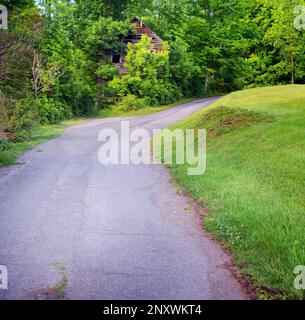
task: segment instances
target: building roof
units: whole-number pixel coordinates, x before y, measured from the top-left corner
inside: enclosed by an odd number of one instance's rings
[[[130,22],[136,26],[137,34],[140,35],[144,35],[144,34],[152,38],[151,44],[152,43],[155,49],[162,49],[162,42],[163,42],[161,38],[146,25],[143,22],[140,18],[136,17],[132,19],[131,20]]]

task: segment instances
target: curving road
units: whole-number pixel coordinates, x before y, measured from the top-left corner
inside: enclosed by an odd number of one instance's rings
[[[0,170],[0,265],[6,265],[9,273],[9,287],[7,291],[0,290],[0,299],[141,299],[246,299],[238,282],[229,271],[231,260],[202,230],[200,219],[185,197],[177,193],[171,183],[169,174],[164,167],[153,165],[114,165],[102,166],[98,161],[97,156],[100,145],[97,138],[101,128],[120,128],[120,118],[95,120],[67,129],[64,135],[39,146],[19,159],[20,165]],[[132,126],[149,129],[167,127],[213,102],[216,97],[193,102],[151,115],[129,119]]]

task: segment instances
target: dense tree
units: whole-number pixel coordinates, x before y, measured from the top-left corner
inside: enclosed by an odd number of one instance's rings
[[[305,82],[304,11],[297,0],[180,0],[48,0],[5,0],[1,2],[9,9],[9,30],[0,30],[0,122],[6,123],[5,128],[0,123],[0,131],[15,131],[14,136],[28,131],[35,122],[55,122],[74,114],[91,114],[102,108],[108,108],[116,104],[123,108],[127,105],[136,108],[149,104],[155,105],[172,101],[182,96],[196,96],[233,90],[250,86]],[[151,50],[149,40],[145,36],[139,44],[126,48],[119,37],[133,31],[133,27],[129,21],[136,15],[164,40],[164,51],[155,55]],[[127,54],[126,65],[129,74],[120,77],[118,68],[110,62],[109,54],[116,54],[125,50]]]
[[[303,59],[304,52],[304,48],[303,44],[304,40],[303,34],[296,29],[293,23],[294,19],[294,9],[299,3],[298,1],[290,0],[280,0],[278,1],[270,0],[265,4],[271,7],[271,19],[269,26],[265,29],[264,40],[269,44],[277,51],[279,60],[278,64],[282,72],[279,76],[283,76],[290,75],[291,83],[294,84],[296,80],[297,64]],[[301,77],[304,78],[304,72],[302,72]]]

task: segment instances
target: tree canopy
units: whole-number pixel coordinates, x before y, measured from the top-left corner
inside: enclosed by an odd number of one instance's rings
[[[93,114],[99,110],[130,102],[133,106],[156,105],[171,102],[182,96],[190,97],[230,91],[252,86],[292,83],[301,83],[305,82],[304,37],[302,25],[302,8],[296,0],[232,0],[228,1],[216,0],[94,0],[41,0],[37,1],[27,0],[18,1],[7,0],[1,2],[9,9],[9,30],[0,30],[0,80],[1,98],[0,111],[1,131],[8,130],[18,134],[14,128],[21,128],[20,132],[24,133],[38,120],[42,123],[56,122],[72,115]],[[164,40],[164,51],[156,53],[151,51],[149,38],[145,37],[137,44],[125,47],[120,38],[133,30],[129,20],[134,17],[138,17]],[[116,53],[126,51],[126,75],[122,76],[109,59],[109,52]],[[9,125],[19,111],[22,104],[23,116],[18,125]],[[296,28],[296,18],[300,23]],[[141,103],[132,103],[138,99]]]

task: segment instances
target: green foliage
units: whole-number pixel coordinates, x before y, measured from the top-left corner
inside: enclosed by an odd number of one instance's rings
[[[9,9],[19,9],[30,8],[34,6],[34,0],[2,0],[1,3],[1,4],[5,6]]]
[[[6,130],[11,141],[17,141],[25,139],[29,137],[33,131],[38,126],[39,122],[39,115],[35,101],[31,96],[27,98],[18,100],[13,104],[8,117],[8,126]]]
[[[255,27],[257,31],[253,40],[250,53],[246,58],[245,78],[246,84],[251,86],[262,85],[293,83],[295,82],[304,83],[304,48],[305,39],[303,32],[294,28],[294,20],[298,14],[294,14],[294,8],[301,2],[293,0],[282,0],[278,1],[270,0],[265,1],[261,0],[256,0],[248,9],[248,16],[247,20],[255,23]]]
[[[143,36],[140,42],[139,42],[134,45],[129,44],[127,53],[125,66],[128,72],[125,76],[121,77],[116,76],[109,84],[110,87],[117,91],[119,96],[124,96],[131,94],[141,99],[145,98],[152,105],[156,105],[169,103],[178,98],[181,97],[181,92],[177,86],[169,81],[169,50],[166,42],[162,51],[157,53],[152,50],[151,45],[151,37]]]
[[[178,1],[168,0],[158,0],[152,1],[150,0],[143,4],[143,1],[132,1],[130,4],[128,13],[129,17],[138,16],[144,19],[144,21],[163,39],[169,41],[174,41],[176,37],[181,37],[185,36],[185,30],[187,26],[189,19],[192,14],[192,9],[194,9],[195,3],[189,0],[182,0]]]
[[[181,93],[185,96],[199,95],[195,88],[194,83],[196,79],[200,78],[200,69],[195,63],[192,55],[189,51],[189,46],[182,38],[178,38],[173,42],[171,43],[170,48],[169,65],[170,79],[175,85],[181,89]]]
[[[67,54],[67,63],[64,68],[64,72],[59,82],[59,88],[58,92],[54,92],[57,98],[62,98],[65,103],[69,105],[73,113],[77,115],[85,115],[94,114],[95,110],[95,104],[94,100],[96,91],[95,84],[95,77],[94,75],[95,65],[81,49],[71,48]]]
[[[7,140],[6,140],[2,138],[0,138],[0,151],[3,151],[7,148],[8,144]]]
[[[124,22],[126,21],[116,21],[109,17],[101,17],[96,21],[92,21],[87,30],[86,31],[86,38],[84,39],[85,45],[85,49],[91,57],[95,57],[100,56],[105,52],[110,51],[119,52],[122,48],[122,43],[119,41],[118,36],[123,34],[127,34],[129,29],[133,29],[132,28],[129,23]]]
[[[304,32],[295,29],[293,22],[298,13],[294,13],[294,7],[299,4],[297,0],[236,0],[232,1],[212,0],[183,0],[178,2],[173,0],[144,0],[116,1],[105,0],[97,1],[25,0],[21,1],[8,0],[3,2],[9,9],[10,15],[9,31],[0,32],[0,84],[2,92],[10,99],[24,101],[31,95],[37,100],[33,105],[39,106],[41,123],[56,122],[71,115],[94,115],[101,109],[106,109],[120,103],[129,105],[128,99],[133,96],[149,105],[167,104],[184,97],[204,95],[255,86],[283,84],[291,82],[305,83],[305,43]],[[136,16],[140,17],[144,23],[163,39],[163,52],[153,53],[148,36],[143,36],[139,43],[125,47],[121,40],[122,36],[135,31],[129,20]],[[127,53],[125,67],[129,74],[123,76],[119,75],[119,71],[110,61],[111,54],[119,54],[123,52]]]
[[[71,116],[71,112],[69,109],[69,107],[59,100],[56,100],[52,98],[48,98],[46,95],[42,95],[35,101],[38,107],[39,114],[40,118],[40,122],[45,125],[46,124],[53,124],[58,123],[62,121],[66,118],[72,117]]]
[[[143,98],[141,99],[131,94],[126,95],[128,96],[123,96],[117,103],[114,109],[120,112],[133,111],[141,109],[146,107],[150,105],[149,104],[146,98]]]
[[[6,146],[6,144],[9,140],[13,141],[20,140],[28,138],[32,131],[38,126],[39,122],[39,116],[37,107],[34,100],[31,96],[23,99],[18,99],[18,100],[6,97],[0,91],[0,135],[1,147],[3,150]]]
[[[114,106],[118,99],[116,90],[102,83],[98,83],[96,89],[97,87],[97,91],[96,95],[95,100],[96,109],[99,110]]]
[[[110,63],[101,62],[98,66],[96,71],[96,75],[99,79],[103,81],[107,81],[113,79],[114,77],[114,76],[118,75],[119,71],[117,67]]]

